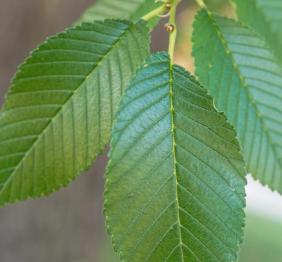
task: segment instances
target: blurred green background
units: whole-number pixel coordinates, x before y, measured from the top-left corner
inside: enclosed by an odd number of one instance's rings
[[[63,189],[47,198],[29,201],[0,209],[0,262],[113,262],[117,261],[106,233],[102,211],[103,176],[107,156],[103,155],[91,170],[80,177],[67,188]],[[10,80],[17,67],[34,47],[48,36],[62,30],[77,20],[83,11],[95,1],[91,0],[0,0],[0,105],[1,105]],[[282,204],[282,198],[251,181],[248,187],[248,195],[247,214],[244,243],[241,248],[240,262],[282,262]],[[175,61],[193,71],[193,61],[191,57],[191,44],[190,40],[192,19],[197,9],[193,1],[184,0],[179,9],[178,22],[181,27],[179,31]],[[153,50],[167,50],[167,36],[163,28],[164,20],[153,33]],[[209,0],[208,3],[210,7],[225,15],[234,16],[227,0]]]
[[[240,254],[241,256],[239,262],[278,262],[282,261],[282,240],[282,226],[281,222],[276,221],[272,219],[267,218],[262,215],[258,216],[251,213],[247,213],[246,225],[245,232],[245,241],[242,246]]]

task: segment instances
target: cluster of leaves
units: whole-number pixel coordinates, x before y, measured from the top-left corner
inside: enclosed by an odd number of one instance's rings
[[[153,10],[169,10],[168,6],[178,5],[179,0],[156,3],[151,0],[99,0],[73,27],[47,40],[34,51],[20,67],[13,80],[0,115],[0,205],[48,194],[67,184],[88,168],[109,143],[111,137],[109,161],[106,177],[105,206],[105,216],[115,249],[123,261],[236,261],[239,244],[242,240],[244,219],[246,173],[248,172],[272,189],[282,193],[282,55],[281,51],[282,37],[281,23],[282,5],[281,0],[234,0],[239,19],[246,24],[216,15],[207,9],[202,1],[198,1],[201,7],[195,18],[193,28],[193,52],[198,80],[182,68],[173,64],[171,55],[164,52],[150,55],[150,31],[158,22],[157,16],[146,22],[139,18]]]

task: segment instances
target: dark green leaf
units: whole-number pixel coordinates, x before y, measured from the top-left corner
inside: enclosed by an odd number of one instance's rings
[[[242,237],[242,227],[244,223],[245,169],[233,128],[226,121],[225,116],[214,109],[212,99],[206,94],[206,90],[199,86],[198,82],[182,68],[172,65],[167,54],[156,54],[150,58],[134,79],[122,100],[112,134],[110,161],[106,177],[105,210],[106,220],[115,248],[123,261],[215,261],[236,261],[238,246]]]
[[[97,22],[73,28],[49,39],[32,53],[25,63],[21,66],[14,80],[7,96],[3,111],[0,118],[0,204],[43,195],[53,191],[73,180],[79,173],[87,168],[108,143],[112,120],[121,95],[132,76],[148,54],[149,39],[147,30],[141,22],[136,25],[125,21],[107,20],[103,22]]]

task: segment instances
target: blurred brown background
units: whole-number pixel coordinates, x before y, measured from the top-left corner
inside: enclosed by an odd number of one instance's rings
[[[106,160],[106,156],[102,156],[90,171],[82,175],[67,188],[53,194],[47,198],[32,200],[0,209],[0,262],[112,262],[117,261],[113,254],[109,241],[106,236],[102,210],[103,176]],[[0,0],[0,106],[2,105],[9,82],[17,67],[30,52],[34,48],[48,36],[62,30],[76,21],[84,10],[96,1],[90,0]],[[264,210],[254,215],[248,211],[245,241],[242,247],[240,262],[263,262],[267,261],[280,262],[282,255],[281,241],[282,229],[282,198],[251,182],[248,188],[248,208],[262,196],[265,201],[264,206],[269,207],[273,206],[272,210]],[[191,44],[188,40],[191,33],[191,24],[196,8],[192,1],[184,0],[179,10],[178,22],[183,26],[179,31],[176,56],[176,62],[181,64],[193,71],[193,61],[190,56]],[[163,21],[153,33],[153,50],[167,50],[167,37],[163,30]],[[232,13],[227,0],[207,0],[210,6],[229,16]],[[258,203],[261,209],[261,202]]]
[[[0,210],[0,262],[76,262],[101,261],[100,252],[104,245],[105,234],[104,229],[104,221],[102,215],[102,198],[103,185],[102,172],[104,168],[104,160],[100,159],[95,168],[80,177],[67,188],[56,193],[45,199],[33,200],[7,207]],[[2,105],[4,94],[9,86],[9,82],[17,67],[34,47],[48,36],[62,30],[73,23],[88,6],[95,1],[88,0],[0,0],[0,105]]]

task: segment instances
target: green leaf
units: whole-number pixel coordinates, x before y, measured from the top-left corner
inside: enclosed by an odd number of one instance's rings
[[[235,261],[237,257],[238,245],[242,237],[242,227],[244,222],[245,172],[243,162],[233,128],[226,121],[225,116],[214,109],[212,100],[203,88],[183,68],[171,65],[168,55],[161,53],[152,56],[137,74],[124,96],[117,114],[112,134],[110,161],[106,177],[105,210],[107,225],[113,240],[114,246],[123,261]]]
[[[82,171],[87,169],[109,141],[110,130],[113,117],[122,93],[135,71],[143,62],[148,53],[148,31],[143,23],[134,24],[130,22],[114,20],[107,20],[103,22],[95,22],[70,29],[51,38],[34,51],[24,64],[20,68],[12,83],[0,119],[0,204],[22,200],[47,194],[70,182]]]
[[[275,58],[266,45],[254,32],[234,21],[216,16],[202,10],[197,16],[194,26],[193,40],[194,44],[193,51],[196,63],[196,72],[203,84],[207,87],[214,98],[218,108],[226,113],[229,120],[235,127],[237,131],[249,172],[272,189],[282,193],[282,121],[281,117],[282,111],[282,71]]]
[[[232,0],[236,3],[237,9],[237,13],[240,19],[247,24],[253,27],[260,35],[264,37],[269,46],[273,49],[275,53],[279,58],[282,64],[282,48],[281,50],[282,42],[282,26],[281,28],[282,20],[282,0]]]
[[[85,22],[91,22],[94,20],[102,20],[106,18],[116,18],[127,19],[133,21],[137,21],[144,15],[155,8],[159,6],[154,0],[133,0],[135,1],[129,0],[99,0],[85,12],[77,23],[79,24]],[[157,18],[150,21],[149,26],[150,28],[154,27],[159,19]]]

